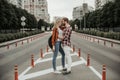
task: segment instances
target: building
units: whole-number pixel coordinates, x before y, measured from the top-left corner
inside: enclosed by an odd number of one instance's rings
[[[9,2],[17,6],[17,7],[21,7],[23,9],[27,10],[27,11],[35,16],[37,20],[42,19],[47,22],[50,22],[50,17],[48,13],[48,7],[47,0],[8,0]]]
[[[103,8],[102,7],[103,5],[110,1],[114,2],[116,0],[95,0],[95,9]]]
[[[9,2],[17,6],[18,5],[17,0],[6,0]]]
[[[73,20],[77,19],[81,20],[85,14],[86,13],[91,12],[95,9],[93,7],[89,6],[85,3],[81,6],[78,6],[74,8],[73,9]]]

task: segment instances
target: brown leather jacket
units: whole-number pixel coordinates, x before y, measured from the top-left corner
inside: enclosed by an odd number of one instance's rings
[[[58,29],[57,28],[53,28],[52,37],[52,46],[54,46],[56,41],[58,38]]]

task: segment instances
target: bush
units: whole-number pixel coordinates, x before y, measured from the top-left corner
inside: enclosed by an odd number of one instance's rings
[[[96,36],[108,38],[113,39],[120,40],[120,32],[105,32],[92,30],[78,30],[75,32],[83,33]]]
[[[28,32],[22,33],[21,32],[15,33],[4,34],[0,34],[0,43],[3,42],[9,41],[12,40],[21,38],[33,35],[38,34],[44,32],[42,31],[30,31],[32,32]]]

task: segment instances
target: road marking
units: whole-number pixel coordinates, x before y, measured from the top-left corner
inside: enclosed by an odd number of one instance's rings
[[[89,66],[90,69],[101,79],[102,79],[102,75],[92,66]],[[82,57],[79,58],[86,64],[88,62]],[[76,52],[75,54],[77,54]]]
[[[44,60],[39,59],[35,62],[37,63],[40,63],[50,61],[54,58],[48,58],[46,59],[42,59]],[[75,56],[77,54],[71,54],[71,56]],[[60,59],[61,57],[62,56],[58,56],[57,59]]]
[[[32,67],[31,66],[29,67],[23,72],[19,75],[19,79],[21,80],[21,77],[25,75]]]
[[[20,74],[20,76],[19,76],[19,80],[31,79],[30,78],[38,77],[39,76],[45,75],[50,73],[53,72],[53,68],[49,68],[50,69],[42,70],[42,71],[34,72],[34,73],[26,74],[29,70],[32,69],[32,67],[28,67],[24,72]],[[72,63],[72,67],[77,66],[77,65],[86,64],[87,63],[86,60],[83,57],[80,57],[81,60],[80,61],[77,61]],[[102,79],[102,75],[94,67],[91,66],[88,67],[93,71],[93,73],[95,73],[99,78]],[[52,58],[43,59],[42,61],[41,58],[38,59],[35,61],[35,64],[42,63],[43,62],[49,61],[52,60]],[[74,54],[71,54],[71,56],[77,55],[78,56],[78,54],[75,51]],[[53,52],[44,53],[44,57],[45,55],[53,53]],[[58,70],[62,69],[62,66],[59,66],[57,67]],[[57,59],[61,58],[61,56],[58,56]],[[26,75],[25,74],[26,74]]]
[[[43,59],[43,60],[40,58],[35,61],[35,65],[39,63],[49,61],[53,59],[51,58]],[[31,69],[33,68],[31,66],[29,67],[25,70],[19,75],[19,79],[23,76]],[[49,54],[52,54],[54,52],[46,52],[48,53],[44,53],[43,56],[45,56]],[[61,56],[58,56],[57,59],[61,58]],[[77,55],[75,54],[71,54],[71,56]]]
[[[44,70],[32,73],[26,75],[22,77],[21,76],[21,80],[23,80],[32,78],[44,75],[48,74],[52,72],[53,72],[53,68],[49,68],[49,69]],[[84,61],[80,60],[82,61],[77,61],[72,63],[72,67],[82,64],[84,64]],[[62,66],[58,66],[57,69],[60,70],[62,69]]]
[[[30,67],[29,67],[25,70],[19,75],[19,79],[21,79],[21,77],[25,75],[30,69],[32,69],[31,65]],[[35,62],[35,66],[40,59],[41,61],[41,58],[37,59]],[[51,53],[48,53],[50,52],[46,53],[45,52],[44,56]]]
[[[95,70],[96,69],[91,66],[88,67],[101,79],[102,79],[102,76],[99,72]]]

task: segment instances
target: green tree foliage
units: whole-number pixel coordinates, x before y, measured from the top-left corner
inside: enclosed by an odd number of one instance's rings
[[[46,31],[47,29],[47,27],[52,25],[46,22],[42,19],[41,18],[38,22],[38,29],[42,30],[41,29],[43,25],[45,28]]]
[[[85,14],[86,24],[86,28],[92,29],[90,28],[94,29],[92,28],[104,31],[109,31],[111,28],[114,32],[114,28],[118,27],[116,28],[120,27],[120,0],[115,0],[115,2],[109,2],[104,5],[103,6],[103,7],[99,9],[89,13]],[[84,26],[84,17],[82,20],[82,26]]]
[[[25,20],[26,24],[25,28],[30,28],[28,29],[37,28],[37,22],[36,18],[25,10],[21,9],[22,8],[17,8],[16,6],[9,3],[5,0],[0,0],[0,22],[1,26],[0,24],[0,30],[5,30],[10,29],[8,30],[12,29],[10,30],[14,29],[15,30],[20,30],[22,28],[21,23],[20,17],[21,18],[23,16],[27,17],[26,18],[26,22]]]

